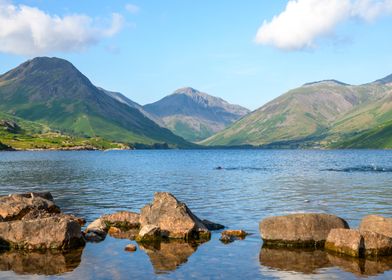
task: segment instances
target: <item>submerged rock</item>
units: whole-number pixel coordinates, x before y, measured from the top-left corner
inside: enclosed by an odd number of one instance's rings
[[[364,217],[361,222],[359,228],[360,232],[367,231],[378,233],[386,236],[392,238],[392,218],[386,218],[381,216],[375,215],[369,215],[365,217]]]
[[[156,226],[160,228],[162,237],[190,240],[209,240],[211,235],[208,229],[199,218],[195,216],[187,206],[183,203],[178,201],[171,193],[160,192],[155,193],[153,202],[142,208],[140,218],[141,227],[142,229],[146,226]]]
[[[31,250],[40,249],[70,249],[80,247],[84,245],[84,240],[82,236],[80,224],[68,215],[59,214],[51,217],[29,220],[20,221],[0,222],[0,247],[6,248],[25,249]]]
[[[306,213],[304,214],[293,214],[285,216],[276,216],[267,218],[260,222],[259,227],[262,238],[266,246],[279,247],[323,247],[330,231],[335,228],[349,228],[347,222],[341,218],[328,214]]]

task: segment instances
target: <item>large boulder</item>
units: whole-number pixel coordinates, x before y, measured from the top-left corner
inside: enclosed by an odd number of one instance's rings
[[[81,233],[81,227],[77,220],[71,216],[59,214],[49,217],[31,220],[0,222],[0,247],[6,248],[25,249],[31,250],[40,249],[68,249],[80,247],[84,245],[84,240]]]
[[[325,243],[325,249],[341,254],[343,254],[355,257],[362,257],[364,250],[364,245],[363,238],[358,230],[346,229],[332,229],[329,234]]]
[[[302,214],[293,214],[285,216],[276,216],[267,218],[260,222],[259,227],[262,238],[264,242],[265,246],[276,247],[323,247],[330,231],[336,228],[349,228],[349,227],[346,221],[336,216],[328,214],[312,213],[306,213]]]
[[[362,231],[366,231],[375,232],[389,237],[392,238],[392,218],[388,218],[376,215],[368,215],[363,218],[360,224],[359,229],[362,233]]]
[[[140,218],[141,228],[142,228],[148,225],[153,225],[160,228],[162,237],[190,240],[195,239],[201,239],[206,240],[210,239],[211,234],[207,228],[199,218],[195,216],[187,206],[183,203],[178,201],[172,194],[164,192],[155,193],[153,202],[142,208]]]
[[[14,194],[7,196],[0,196],[0,221],[13,221],[22,219],[23,217],[31,212],[61,213],[58,206],[56,206],[50,193],[29,193],[27,194]]]
[[[86,241],[97,242],[103,241],[106,237],[109,227],[100,217],[92,222],[88,225],[84,232],[85,236]]]

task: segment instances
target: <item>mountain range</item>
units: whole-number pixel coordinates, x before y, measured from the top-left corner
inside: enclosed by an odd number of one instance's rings
[[[166,143],[173,147],[192,147],[191,143],[174,134],[170,130],[163,128],[147,117],[135,106],[126,103],[127,99],[122,100],[120,95],[106,91],[95,86],[80,72],[70,63],[66,60],[55,58],[40,57],[28,61],[14,69],[0,76],[0,111],[19,118],[41,124],[55,130],[85,138],[97,137],[109,140],[125,143],[141,143],[145,144]]]
[[[156,102],[142,106],[120,93],[106,90],[96,86],[69,62],[58,58],[39,57],[28,61],[0,76],[0,149],[60,148],[81,147],[91,147],[100,149],[134,147],[138,148],[155,147],[187,148],[220,147],[297,148],[392,148],[392,75],[363,85],[351,85],[335,80],[327,80],[305,84],[282,95],[252,112],[243,107],[230,104],[222,99],[204,93],[190,87],[182,88]]]
[[[335,80],[331,80],[309,83],[290,91],[261,107],[222,131],[201,142],[201,144],[215,146],[234,146],[249,145],[268,148],[376,148],[392,148],[391,126],[392,116],[392,75],[374,82],[357,86],[344,83]]]

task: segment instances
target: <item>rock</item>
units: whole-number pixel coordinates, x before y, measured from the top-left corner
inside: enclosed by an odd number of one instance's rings
[[[132,244],[128,244],[128,246],[127,244],[124,250],[130,252],[135,252],[137,249],[136,245]]]
[[[50,193],[45,193],[41,194],[37,193],[32,193],[28,194],[14,194],[7,196],[0,196],[0,214],[1,220],[6,221],[11,221],[20,220],[26,215],[34,211],[37,213],[60,213],[60,210],[58,206],[56,206]]]
[[[361,234],[363,238],[364,249],[364,256],[367,257],[390,256],[392,256],[392,238],[375,232],[363,231],[362,230]]]
[[[342,254],[348,255],[354,257],[370,257],[387,256],[392,255],[392,239],[384,235],[373,232],[366,231],[360,232],[359,230],[337,229],[333,229],[328,236],[325,246],[327,250],[336,252]]]
[[[164,241],[157,244],[152,244],[150,243],[139,245],[139,248],[145,251],[149,257],[154,269],[157,274],[165,273],[176,270],[179,266],[187,262],[189,257],[196,251],[198,246],[197,242],[187,242],[183,240],[173,239],[169,241]]]
[[[392,218],[386,218],[381,216],[375,215],[367,215],[369,216],[364,217],[361,222],[359,228],[360,232],[366,231],[375,232],[389,237],[392,238]]]
[[[98,218],[88,225],[85,231],[85,237],[87,241],[98,242],[103,240],[106,238],[107,232],[109,228],[107,224],[100,218]]]
[[[195,216],[185,204],[180,202],[170,193],[161,192],[159,193],[155,193],[153,202],[142,208],[140,218],[140,222],[142,228],[148,225],[153,225],[158,227],[161,229],[161,233],[163,237],[178,239],[193,240],[209,240],[211,235],[207,228],[198,217]]]
[[[120,229],[116,227],[111,226],[108,231],[109,235],[117,234],[121,232],[121,229]]]
[[[329,234],[325,243],[325,249],[341,254],[343,254],[355,257],[362,257],[364,250],[364,245],[363,238],[358,230],[346,229],[332,229]]]
[[[161,238],[161,230],[158,226],[152,225],[146,225],[142,227],[136,239],[139,242],[148,242],[159,241]]]
[[[249,234],[242,230],[226,230],[222,232],[221,235],[220,241],[227,244],[228,243],[234,242],[236,240],[243,240]]]
[[[290,271],[302,273],[307,274],[315,274],[319,269],[331,267],[332,266],[328,258],[327,252],[323,251],[324,250],[295,249],[277,248],[279,249],[265,248],[263,247],[260,252],[259,259],[261,265],[268,267],[275,270],[282,271]]]
[[[323,247],[326,240],[331,229],[338,228],[349,228],[346,221],[336,216],[328,214],[308,213],[304,214],[293,214],[285,216],[276,216],[267,218],[260,222],[259,227],[262,238],[266,246],[275,247]]]
[[[81,261],[82,249],[80,248],[68,251],[55,251],[51,250],[39,251],[31,251],[13,250],[0,253],[0,271],[11,271],[21,275],[29,274],[42,275],[57,275],[72,271],[78,267]]]
[[[103,221],[108,225],[123,229],[130,229],[139,228],[140,226],[140,214],[132,212],[126,211],[122,211],[115,213],[101,216],[101,220]]]
[[[16,134],[20,133],[22,130],[20,126],[15,122],[10,120],[0,120],[0,131],[1,129],[1,128],[11,133]]]
[[[208,230],[212,231],[224,229],[226,227],[222,225],[217,223],[212,222],[208,220],[204,219],[203,221],[202,219],[202,222]]]
[[[78,222],[66,215],[59,214],[54,216],[40,219],[19,221],[0,222],[0,245],[4,248],[26,249],[30,250],[41,249],[70,249],[80,247],[84,245],[84,240],[81,233],[81,228]]]

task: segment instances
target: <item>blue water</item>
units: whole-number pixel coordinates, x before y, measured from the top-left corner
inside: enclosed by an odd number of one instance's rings
[[[357,227],[363,215],[374,214],[392,216],[392,151],[352,150],[337,151],[283,150],[151,150],[146,151],[72,152],[0,152],[0,194],[36,191],[51,191],[57,203],[64,212],[71,213],[91,221],[103,214],[121,210],[137,211],[152,200],[155,191],[169,191],[186,204],[197,216],[221,223],[229,228],[246,230],[252,234],[244,240],[225,245],[219,242],[219,232],[213,233],[212,240],[194,249],[185,244],[163,246],[161,251],[140,248],[134,253],[127,253],[122,249],[131,241],[109,237],[102,243],[87,245],[76,264],[55,275],[47,275],[39,268],[14,268],[10,265],[2,267],[0,258],[0,279],[130,279],[239,279],[355,279],[367,276],[371,279],[392,279],[392,260],[377,263],[358,264],[353,260],[340,259],[323,253],[321,257],[315,253],[291,252],[261,252],[262,243],[258,230],[258,222],[267,216],[303,212],[325,212],[335,214],[347,220],[351,227]],[[176,248],[184,254],[176,260],[170,259],[166,251],[171,252]],[[322,263],[314,265],[314,269],[307,268],[314,258]]]

